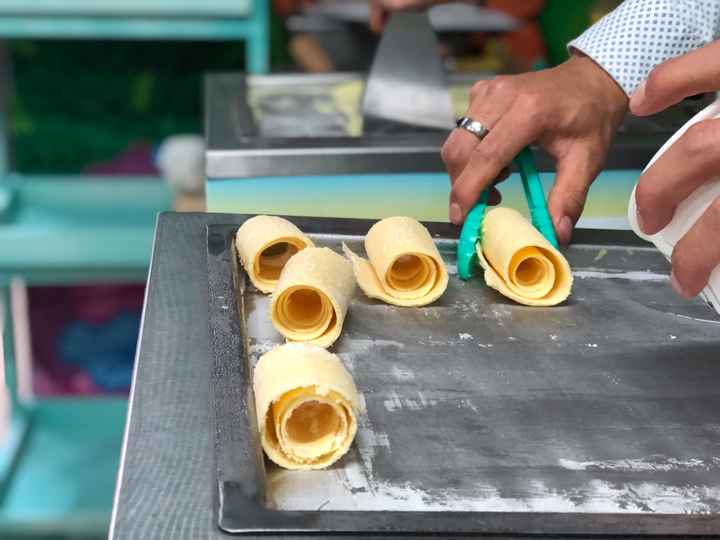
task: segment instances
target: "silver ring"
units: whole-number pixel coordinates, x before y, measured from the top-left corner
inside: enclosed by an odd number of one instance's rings
[[[484,126],[483,124],[468,117],[464,116],[460,117],[456,120],[456,126],[459,128],[464,129],[474,135],[480,140],[484,139],[487,134],[489,133],[489,129]]]

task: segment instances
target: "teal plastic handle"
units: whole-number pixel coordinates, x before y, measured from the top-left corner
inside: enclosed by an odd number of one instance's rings
[[[481,241],[482,229],[482,223],[485,211],[488,204],[489,190],[484,190],[481,195],[478,203],[469,213],[466,218],[462,228],[457,250],[457,265],[459,277],[464,280],[468,280],[474,276],[478,265],[476,246]]]
[[[516,157],[514,161],[520,170],[525,195],[530,213],[532,223],[545,238],[558,250],[559,246],[552,221],[547,206],[544,191],[540,177],[534,163],[532,152],[529,147],[525,147]]]
[[[532,152],[529,147],[525,147],[514,160],[520,171],[524,190],[533,226],[556,248],[559,247],[551,217],[548,210],[540,177],[534,163]],[[467,281],[475,275],[478,265],[476,249],[476,245],[482,241],[482,224],[485,212],[488,204],[489,190],[485,189],[481,195],[479,202],[469,213],[462,228],[457,250],[457,265],[459,278]]]

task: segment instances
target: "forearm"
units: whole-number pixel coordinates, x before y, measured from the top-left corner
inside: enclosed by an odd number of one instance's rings
[[[571,51],[580,51],[594,60],[630,95],[658,63],[701,47],[720,36],[720,0],[626,0],[624,3],[567,45]]]

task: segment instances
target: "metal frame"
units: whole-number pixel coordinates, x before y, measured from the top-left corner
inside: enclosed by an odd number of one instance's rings
[[[324,511],[277,511],[265,505],[265,462],[258,434],[252,390],[252,373],[245,350],[248,342],[242,318],[244,312],[245,274],[238,266],[233,240],[237,224],[207,226],[210,343],[213,360],[212,395],[215,414],[215,445],[218,498],[218,525],[224,532],[242,535],[272,534],[367,535],[437,536],[474,535],[613,536],[715,536],[720,528],[720,515],[709,515],[553,513],[531,512],[473,512]],[[331,229],[334,234],[362,237],[372,223],[368,220],[291,218],[307,233],[324,233]],[[650,246],[629,231],[608,231],[582,230],[576,235],[575,244],[622,245],[642,249]],[[456,229],[450,224],[430,223],[427,228],[439,242],[455,242]]]

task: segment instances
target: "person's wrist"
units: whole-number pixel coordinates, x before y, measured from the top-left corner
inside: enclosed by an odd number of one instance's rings
[[[588,56],[578,52],[571,55],[570,59],[562,65],[572,71],[574,75],[580,77],[583,82],[588,85],[593,94],[603,103],[607,111],[619,124],[629,108],[629,97],[615,79],[600,65]]]

